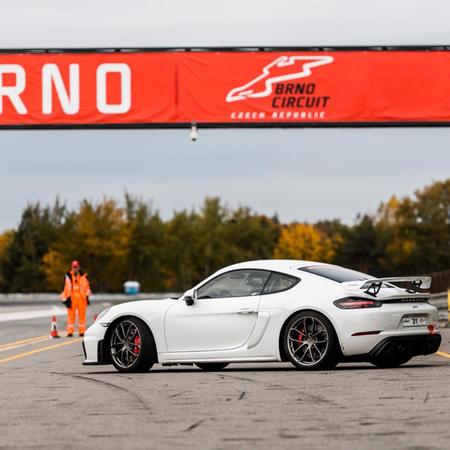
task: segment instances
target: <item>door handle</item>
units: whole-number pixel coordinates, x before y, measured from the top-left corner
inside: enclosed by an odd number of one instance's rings
[[[256,313],[257,311],[255,309],[251,308],[243,308],[238,311],[238,314],[247,314]]]

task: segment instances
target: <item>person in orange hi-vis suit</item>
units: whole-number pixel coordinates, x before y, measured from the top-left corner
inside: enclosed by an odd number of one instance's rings
[[[73,337],[76,317],[77,312],[78,314],[78,332],[80,337],[84,335],[86,328],[86,313],[87,307],[90,303],[88,297],[92,294],[90,288],[89,282],[87,278],[87,274],[80,270],[80,263],[77,261],[72,261],[71,266],[71,270],[65,274],[64,289],[61,295],[61,299],[67,308],[68,315],[67,322],[67,337]]]

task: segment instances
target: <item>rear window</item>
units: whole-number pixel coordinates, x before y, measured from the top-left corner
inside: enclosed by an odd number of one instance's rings
[[[270,294],[285,291],[291,288],[297,284],[300,280],[298,278],[284,274],[276,273],[272,272],[263,290],[262,294]]]
[[[338,266],[330,265],[321,265],[319,266],[311,266],[299,268],[299,270],[317,275],[340,283],[344,282],[353,281],[362,281],[369,280],[373,278],[369,275],[356,271]]]

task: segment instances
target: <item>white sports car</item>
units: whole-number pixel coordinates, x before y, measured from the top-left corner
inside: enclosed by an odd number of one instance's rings
[[[437,327],[437,309],[428,303],[429,295],[419,291],[430,287],[431,279],[426,277],[374,278],[365,274],[334,265],[296,260],[265,260],[240,263],[221,269],[176,299],[143,300],[120,304],[103,311],[85,334],[83,346],[86,358],[84,364],[112,364],[121,372],[148,371],[155,362],[167,365],[194,364],[205,370],[220,370],[230,363],[249,362],[290,361],[295,367],[306,370],[330,368],[340,362],[357,361],[369,362],[381,367],[396,367],[410,360],[413,356],[431,354],[438,350],[441,340]],[[396,284],[409,283],[408,288],[400,288]]]

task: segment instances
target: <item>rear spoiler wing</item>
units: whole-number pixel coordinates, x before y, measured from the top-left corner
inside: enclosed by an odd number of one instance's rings
[[[406,277],[390,277],[371,279],[372,280],[343,282],[342,284],[350,290],[359,290],[364,289],[364,293],[371,295],[376,297],[384,283],[389,283],[391,284],[409,282],[410,284],[406,291],[411,294],[415,294],[419,292],[420,289],[430,289],[432,278],[429,276],[408,276]]]

